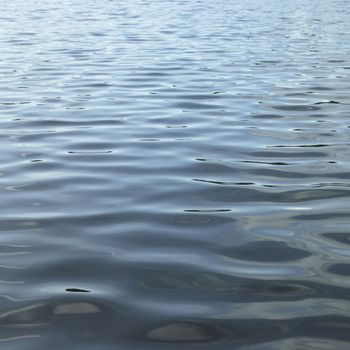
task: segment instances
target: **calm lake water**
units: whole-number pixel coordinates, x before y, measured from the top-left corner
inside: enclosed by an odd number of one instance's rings
[[[72,0],[0,1],[0,166],[1,215],[0,226],[0,345],[3,350],[129,350],[186,349],[232,350],[337,350],[350,348],[350,137],[350,1],[338,0],[161,0]]]

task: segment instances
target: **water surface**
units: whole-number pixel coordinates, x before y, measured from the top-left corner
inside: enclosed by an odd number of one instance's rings
[[[0,347],[8,350],[55,349],[87,350],[142,349],[337,350],[350,348],[350,262],[349,162],[350,106],[350,2],[338,0],[259,0],[223,1],[196,0],[44,1],[0,1],[0,168],[1,215],[0,232]]]

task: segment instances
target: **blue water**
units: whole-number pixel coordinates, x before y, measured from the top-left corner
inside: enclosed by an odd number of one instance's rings
[[[0,208],[0,348],[6,350],[126,350],[130,349],[289,350],[337,350],[350,348],[350,212],[349,207],[350,185],[350,2],[338,0],[217,0],[142,0],[98,1],[0,0]]]

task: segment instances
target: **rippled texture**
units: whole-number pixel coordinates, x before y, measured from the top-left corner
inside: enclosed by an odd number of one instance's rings
[[[244,0],[240,1],[178,0],[79,1],[17,0],[1,1],[0,52],[1,167],[0,276],[0,347],[7,350],[70,349],[98,350],[137,349],[343,350],[350,348],[350,262],[349,161],[350,107],[350,2],[337,0]]]

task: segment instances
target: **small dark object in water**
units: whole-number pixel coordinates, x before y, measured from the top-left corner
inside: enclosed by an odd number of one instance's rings
[[[90,292],[90,291],[82,289],[76,288],[69,288],[65,289],[65,291],[70,292],[83,292],[85,293]]]

